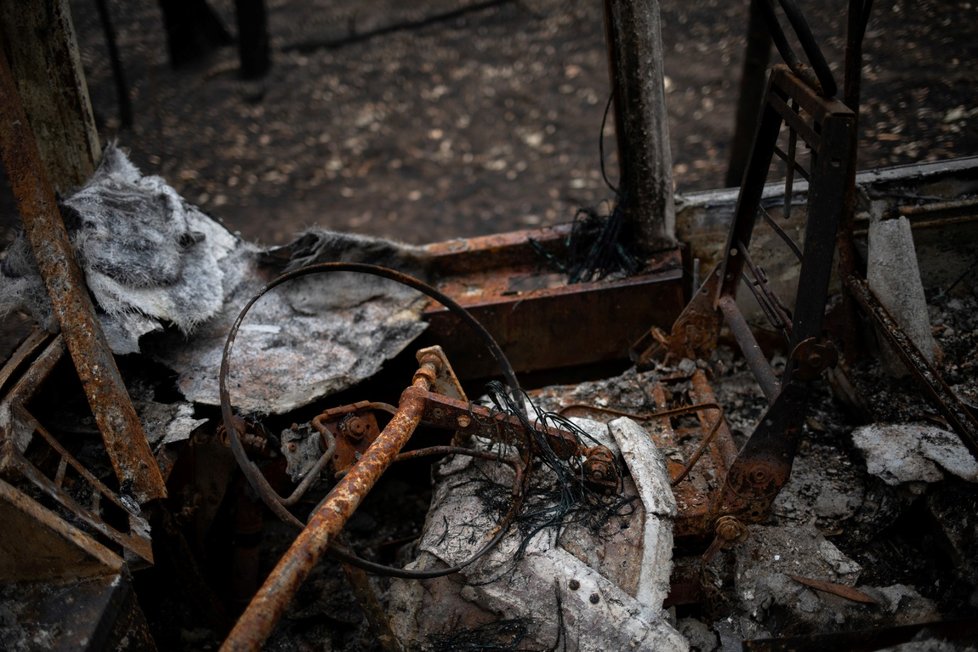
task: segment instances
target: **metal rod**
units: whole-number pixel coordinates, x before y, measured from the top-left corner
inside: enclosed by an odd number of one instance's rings
[[[737,341],[748,364],[769,403],[773,403],[780,392],[780,383],[760,347],[749,326],[736,304],[736,300],[731,295],[723,295],[718,301],[718,306],[723,313],[731,333]]]
[[[402,394],[398,411],[357,463],[337,484],[322,502],[305,527],[270,574],[234,627],[221,647],[222,651],[259,650],[283,615],[296,592],[345,525],[366,495],[373,487],[387,468],[393,463],[421,420],[426,402],[426,393],[435,374],[435,364],[429,358],[421,366],[413,381],[413,385]]]
[[[945,382],[938,371],[924,356],[911,339],[880,302],[866,281],[853,277],[847,277],[846,286],[856,300],[877,325],[880,332],[894,347],[907,367],[926,390],[937,407],[971,453],[978,458],[978,420]]]
[[[163,479],[98,320],[82,274],[57,207],[54,192],[42,163],[33,131],[30,126],[5,57],[0,52],[0,152],[23,222],[25,231],[65,340],[120,484],[132,487],[133,494],[140,503],[167,496]]]
[[[785,243],[800,262],[804,259],[801,250],[791,237],[789,236],[763,206],[763,204],[759,204],[758,208],[762,217],[765,221]]]
[[[740,185],[745,172],[758,119],[763,105],[766,73],[771,51],[771,38],[763,15],[758,5],[767,0],[751,0],[750,4],[747,34],[747,42],[739,89],[734,136],[731,142],[731,152],[725,182],[726,187],[734,187]]]

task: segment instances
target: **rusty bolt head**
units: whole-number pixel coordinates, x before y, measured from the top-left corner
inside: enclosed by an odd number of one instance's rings
[[[766,484],[769,480],[769,475],[766,469],[760,468],[755,468],[749,472],[748,476],[750,483],[757,486]]]
[[[340,431],[344,434],[351,440],[358,441],[362,439],[367,432],[368,426],[364,419],[355,415],[351,415],[340,424]]]
[[[472,419],[467,415],[463,414],[458,416],[456,422],[458,427],[463,429],[467,428],[471,425]]]
[[[718,519],[715,528],[715,532],[718,537],[723,540],[729,542],[739,541],[746,537],[747,533],[747,528],[736,518],[732,516],[723,516]]]

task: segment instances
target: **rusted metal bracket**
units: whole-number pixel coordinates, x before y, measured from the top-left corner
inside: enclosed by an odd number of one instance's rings
[[[55,316],[60,326],[120,485],[126,487],[140,503],[166,497],[165,484],[103,332],[56,204],[55,195],[39,156],[37,145],[4,55],[0,52],[0,151],[34,256],[48,292]]]

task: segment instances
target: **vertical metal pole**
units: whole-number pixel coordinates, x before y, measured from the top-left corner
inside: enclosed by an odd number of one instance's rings
[[[658,0],[605,0],[605,19],[613,97],[620,175],[619,200],[625,216],[629,235],[635,239],[641,253],[647,254],[675,244],[675,214],[672,185],[672,165],[663,82],[663,58]]]
[[[740,185],[746,169],[755,130],[757,126],[764,99],[766,72],[770,59],[772,41],[759,4],[768,0],[750,0],[746,48],[740,83],[734,135],[731,142],[731,150],[725,182],[726,187],[736,187]]]

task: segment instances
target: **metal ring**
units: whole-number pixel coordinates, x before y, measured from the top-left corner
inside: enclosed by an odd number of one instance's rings
[[[229,331],[222,355],[219,377],[219,390],[222,418],[233,455],[249,483],[267,506],[282,520],[303,529],[305,525],[274,498],[278,496],[253,462],[247,457],[234,426],[228,383],[231,352],[235,338],[246,315],[259,299],[274,288],[296,278],[316,274],[338,272],[354,272],[382,277],[412,288],[439,302],[469,325],[483,341],[505,377],[517,405],[522,406],[522,392],[511,364],[494,338],[471,314],[455,301],[440,291],[416,278],[393,269],[375,265],[347,262],[332,262],[309,265],[277,277],[251,298],[241,311]],[[346,548],[333,543],[328,551],[333,557],[372,573],[412,579],[430,579],[455,573],[484,555],[499,543],[522,504],[522,491],[515,491],[521,484],[525,486],[531,467],[526,463],[524,473],[516,473],[513,501],[494,534],[485,545],[468,559],[455,566],[425,571],[407,570],[374,563],[361,558]]]

